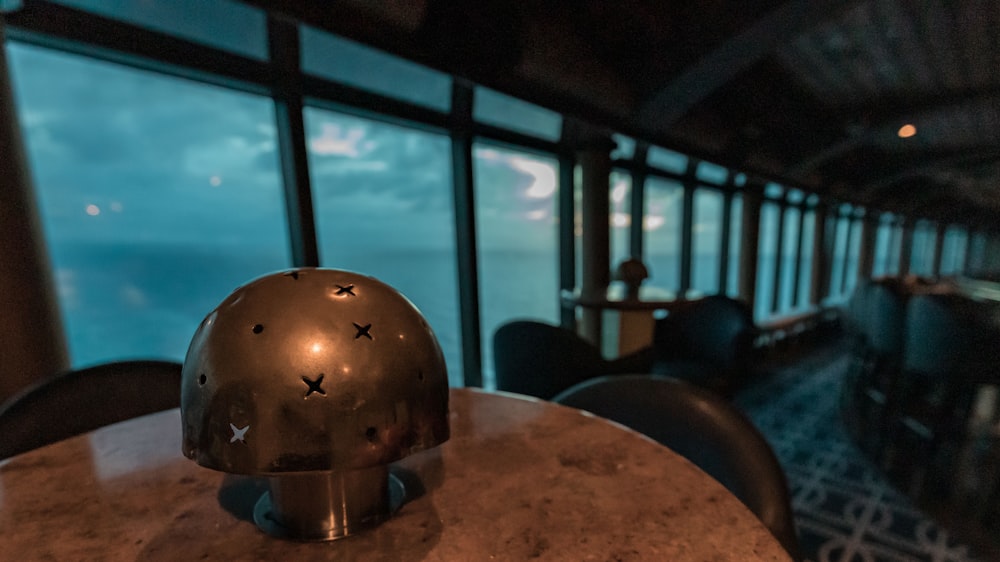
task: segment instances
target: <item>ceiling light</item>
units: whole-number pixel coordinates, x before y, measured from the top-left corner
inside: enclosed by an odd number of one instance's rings
[[[898,130],[897,135],[901,138],[908,138],[913,137],[916,133],[916,127],[911,124],[905,124]]]

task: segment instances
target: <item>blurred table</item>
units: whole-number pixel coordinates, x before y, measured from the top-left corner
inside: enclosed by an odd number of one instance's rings
[[[330,543],[299,543],[276,540],[258,531],[251,519],[252,506],[265,484],[257,479],[228,475],[204,469],[181,455],[179,413],[175,410],[138,418],[21,455],[0,464],[0,552],[6,560],[388,560],[523,560],[530,558],[580,560],[788,560],[787,555],[760,522],[722,486],[672,451],[620,426],[570,408],[515,396],[455,388],[451,394],[452,439],[440,447],[397,462],[392,470],[407,484],[407,501],[392,519],[370,532]]]

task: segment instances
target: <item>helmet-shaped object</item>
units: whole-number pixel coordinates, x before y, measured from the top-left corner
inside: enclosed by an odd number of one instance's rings
[[[237,289],[203,320],[193,338],[183,366],[182,387],[183,453],[203,466],[230,473],[275,476],[322,472],[343,474],[380,466],[448,440],[448,379],[442,352],[429,325],[414,305],[392,287],[369,276],[342,270],[303,268],[266,275]]]

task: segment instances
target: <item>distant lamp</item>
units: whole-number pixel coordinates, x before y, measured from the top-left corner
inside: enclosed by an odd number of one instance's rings
[[[909,138],[915,136],[917,131],[915,126],[911,124],[905,124],[898,130],[897,135],[901,138]]]

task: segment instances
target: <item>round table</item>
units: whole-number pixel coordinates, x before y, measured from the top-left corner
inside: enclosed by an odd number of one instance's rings
[[[721,485],[674,452],[626,428],[577,410],[520,396],[465,389],[451,390],[451,440],[393,465],[392,471],[406,483],[407,501],[389,521],[374,529],[343,540],[324,543],[287,542],[264,535],[252,522],[253,503],[266,485],[260,479],[224,474],[200,467],[181,455],[179,412],[174,410],[130,420],[33,451],[0,463],[0,551],[7,560],[443,560],[526,560],[531,559],[604,560],[789,560],[786,554],[762,524]]]

